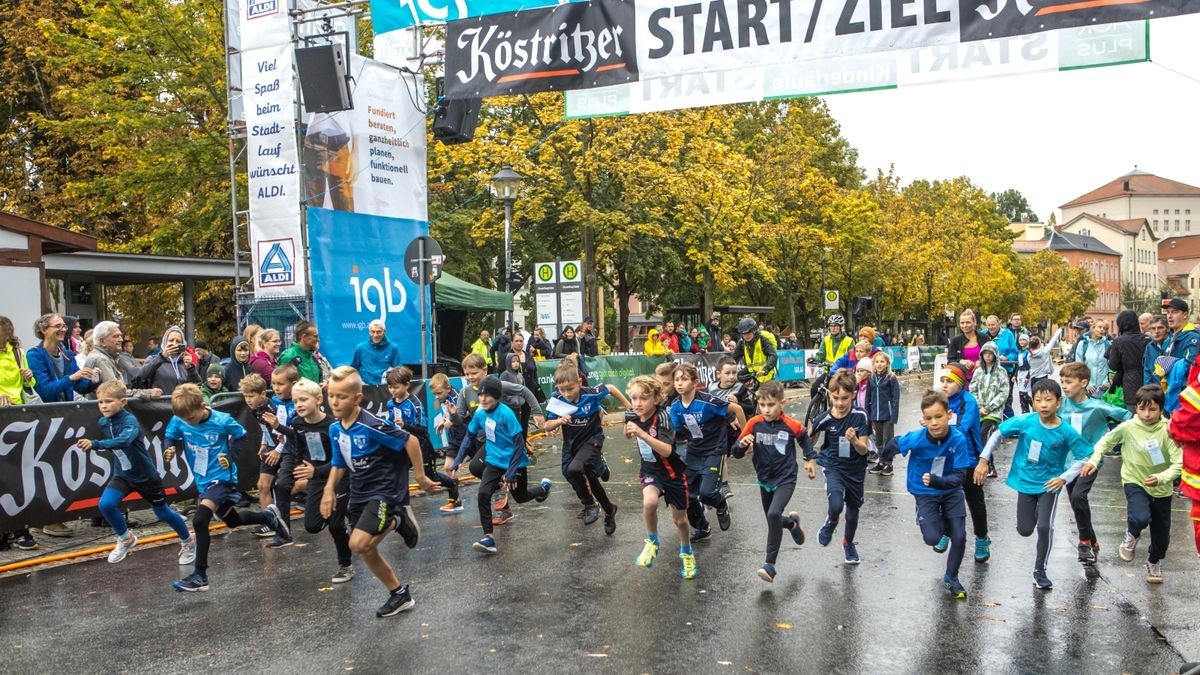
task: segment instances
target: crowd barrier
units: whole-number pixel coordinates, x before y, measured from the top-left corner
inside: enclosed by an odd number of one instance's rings
[[[77,402],[0,408],[0,531],[39,526],[99,515],[98,500],[113,471],[112,454],[104,451],[85,452],[74,445],[78,439],[98,437],[100,413],[96,402]],[[196,497],[194,479],[186,463],[179,456],[167,462],[162,459],[163,432],[172,415],[169,399],[146,400],[130,398],[129,409],[136,416],[163,479],[169,502]],[[614,385],[623,392],[633,377],[653,374],[656,367],[668,359],[697,366],[703,386],[714,380],[718,362],[725,354],[678,354],[667,357],[649,357],[642,355],[616,355],[584,359],[591,381]],[[256,486],[259,463],[257,453],[261,439],[258,425],[238,393],[217,395],[211,407],[232,415],[248,430],[243,452],[237,459],[240,487],[247,490]],[[944,365],[944,348],[933,347],[883,348],[892,357],[894,371],[932,370],[940,353]],[[778,377],[783,382],[798,382],[812,376],[806,361],[810,350],[780,350]],[[431,441],[436,449],[445,447],[445,438],[433,430],[440,413],[424,381],[413,381],[409,393],[423,402]],[[385,386],[364,386],[364,409],[385,416],[390,396]],[[559,360],[538,361],[538,384],[547,397],[554,390],[553,375]],[[462,388],[463,378],[451,378],[451,387]],[[128,502],[137,509],[147,506],[131,497]],[[608,401],[615,408],[615,398]]]

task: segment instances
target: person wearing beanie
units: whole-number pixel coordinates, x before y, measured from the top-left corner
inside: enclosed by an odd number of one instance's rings
[[[209,365],[220,362],[211,352],[205,340],[194,340],[193,349],[197,357],[197,368],[199,373],[207,373]]]
[[[204,382],[200,388],[205,404],[209,404],[215,395],[228,392],[224,385],[225,373],[225,368],[218,363],[212,363],[206,370],[206,376]]]

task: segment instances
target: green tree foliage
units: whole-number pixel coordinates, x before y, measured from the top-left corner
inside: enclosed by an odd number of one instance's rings
[[[990,196],[995,202],[996,212],[1007,219],[1007,222],[1020,222],[1023,217],[1027,217],[1030,222],[1040,222],[1024,195],[1016,189],[1009,189],[999,193],[994,193]]]

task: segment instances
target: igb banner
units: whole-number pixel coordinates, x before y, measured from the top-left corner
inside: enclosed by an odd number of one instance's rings
[[[1061,28],[1092,26],[1200,12],[1200,0],[1089,0],[1085,2],[1046,2],[1035,5],[1025,0],[817,0],[808,3],[792,0],[595,0],[548,9],[489,15],[448,24],[446,97],[467,98],[521,92],[592,88],[639,80],[658,80],[702,73],[734,73],[744,69],[778,69],[782,77],[794,64],[851,56],[1031,34]]]
[[[418,286],[405,274],[403,254],[409,243],[418,236],[428,234],[426,221],[375,216],[309,207],[307,218],[315,320],[321,331],[323,352],[333,364],[350,364],[355,346],[368,338],[368,325],[373,319],[385,322],[390,340],[399,345],[404,363],[420,363],[420,343],[417,337],[421,334]]]

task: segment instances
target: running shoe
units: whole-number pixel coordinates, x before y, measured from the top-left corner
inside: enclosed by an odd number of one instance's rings
[[[398,589],[390,594],[387,602],[377,610],[376,615],[380,618],[390,617],[411,609],[415,606],[415,602],[410,593],[407,585],[403,585]]]
[[[966,590],[957,578],[945,575],[943,579],[946,588],[955,599],[966,599]]]
[[[728,503],[726,502],[725,507],[716,509],[716,514],[721,531],[727,531],[731,525],[730,508]]]
[[[1123,540],[1118,548],[1119,557],[1126,562],[1130,562],[1134,559],[1135,553],[1139,538],[1134,536],[1127,531]]]
[[[181,566],[185,566],[194,564],[196,556],[196,541],[193,533],[189,539],[180,543],[180,550],[177,563]]]
[[[609,466],[606,460],[602,456],[600,459],[600,465],[598,475],[602,481],[607,482],[609,481],[611,475]]]
[[[760,578],[769,583],[773,582],[776,575],[775,566],[769,563],[764,563],[764,565],[758,569],[757,573]]]
[[[690,541],[693,543],[701,541],[710,537],[711,535],[711,529],[701,529],[697,528],[692,530],[690,537]]]
[[[18,549],[26,551],[39,550],[39,545],[30,534],[27,533],[20,536],[15,543]]]
[[[822,546],[827,546],[831,543],[833,534],[837,525],[837,520],[829,519],[828,516],[818,533],[818,543]]]
[[[950,544],[950,540],[948,536],[943,535],[939,540],[932,548],[934,552],[941,554],[946,552]]]
[[[108,563],[118,563],[125,559],[128,553],[138,542],[137,537],[131,532],[127,532],[126,538],[117,537],[115,546],[108,557]]]
[[[464,511],[462,500],[448,499],[446,504],[439,508],[439,512],[443,515],[449,515],[463,512]]]
[[[1147,574],[1146,579],[1148,583],[1155,584],[1163,584],[1163,576],[1161,562],[1156,563],[1146,562]]]
[[[492,535],[488,535],[473,544],[473,548],[480,553],[494,554],[498,551],[496,543]]]
[[[172,585],[177,592],[204,592],[209,590],[209,586],[207,576],[199,572],[193,572],[192,574],[182,579],[174,581]]]
[[[982,563],[987,562],[990,558],[990,538],[976,538],[975,543],[975,549],[974,556],[976,563]]]
[[[1080,541],[1077,546],[1078,556],[1078,562],[1086,566],[1090,566],[1096,564],[1096,553],[1090,541]]]
[[[1051,590],[1053,586],[1052,582],[1046,574],[1044,570],[1035,570],[1033,573],[1034,582],[1033,583],[1035,588],[1042,590]]]
[[[279,549],[291,546],[295,543],[291,537],[285,537],[281,535],[276,535],[271,541],[264,545],[264,548],[273,549]]]
[[[251,529],[251,534],[257,537],[262,538],[272,537],[276,534],[270,525],[261,525]]]
[[[275,504],[270,504],[264,511],[267,515],[269,521],[269,525],[276,534],[286,538],[291,538],[290,529],[287,518],[282,515]]]
[[[848,542],[844,540],[843,542],[844,556],[844,563],[851,565],[857,565],[861,563],[861,559],[857,551],[856,545],[852,542]]]
[[[867,471],[871,474],[879,474],[883,471],[884,465],[881,461],[875,461]]]
[[[804,544],[806,540],[806,535],[800,523],[800,518],[798,512],[790,512],[788,517],[792,521],[793,525],[789,531],[796,545],[800,546]]]
[[[543,494],[535,499],[538,503],[545,502],[549,495],[553,484],[551,480],[547,478],[543,478],[540,484],[543,490]]]
[[[599,505],[592,504],[585,507],[585,511],[583,517],[583,521],[585,525],[589,525],[595,522],[599,519],[600,511]]]
[[[337,572],[331,577],[331,582],[335,584],[348,582],[354,578],[354,570],[352,566],[339,566]]]
[[[605,513],[604,526],[605,535],[612,535],[616,529],[616,523],[615,516],[618,508],[616,504],[611,504],[611,511]]]
[[[680,553],[679,556],[681,560],[682,567],[680,572],[680,576],[685,579],[693,579],[697,576],[698,570],[694,554],[690,553]]]
[[[511,509],[506,507],[506,508],[495,511],[492,521],[493,526],[503,525],[515,518],[515,514]]]
[[[406,546],[411,549],[418,545],[420,536],[420,527],[414,515],[411,505],[406,505],[399,508],[397,512],[398,514],[396,530],[402,537]]]
[[[880,473],[881,476],[890,476],[894,475],[894,469],[892,464],[885,464],[882,469]]]
[[[635,564],[641,567],[648,568],[652,567],[659,549],[659,545],[649,539],[645,539],[642,551],[635,560]]]

